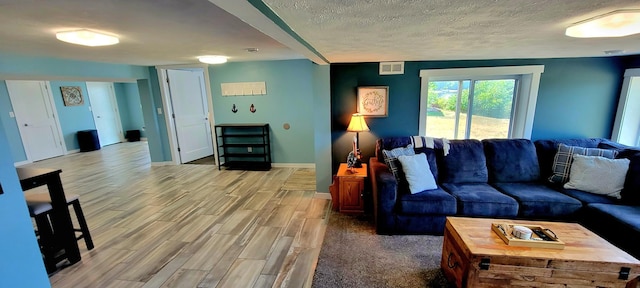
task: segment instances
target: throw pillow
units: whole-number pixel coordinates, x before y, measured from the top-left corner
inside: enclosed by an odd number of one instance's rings
[[[552,169],[553,173],[549,178],[549,182],[562,184],[566,183],[569,179],[573,157],[574,154],[590,156],[598,156],[611,159],[615,158],[618,152],[614,150],[601,149],[595,148],[586,148],[575,146],[568,146],[564,144],[559,144],[558,150],[555,155]]]
[[[629,165],[629,159],[612,159],[596,156],[586,156],[575,154],[573,158],[569,180],[563,187],[566,189],[575,189],[596,194],[604,195],[621,199],[620,193],[623,188]]]
[[[397,160],[398,156],[407,155],[415,155],[414,149],[412,144],[410,144],[405,147],[401,147],[395,148],[391,150],[382,150],[384,160],[386,164],[394,175],[399,184],[401,184],[405,177],[400,167],[400,162]]]
[[[408,156],[403,155],[398,157],[398,159],[402,166],[401,166],[409,186],[409,190],[412,195],[427,190],[437,189],[438,187],[429,166],[426,155],[422,153],[414,155]]]

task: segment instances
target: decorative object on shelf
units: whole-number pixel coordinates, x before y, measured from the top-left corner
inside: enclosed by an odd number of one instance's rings
[[[358,87],[357,102],[357,112],[365,116],[378,117],[388,117],[388,86],[366,86],[364,87]]]
[[[251,104],[250,108],[250,112],[255,113],[256,111],[256,109],[254,105],[255,104]]]
[[[362,167],[361,164],[361,155],[359,147],[359,132],[366,132],[370,130],[365,121],[363,115],[359,113],[353,114],[347,129],[348,132],[356,132],[356,136],[354,137],[353,142],[352,152],[357,160],[353,167],[358,168]]]
[[[356,167],[354,166],[358,163],[358,159],[355,155],[353,151],[350,151],[347,157],[347,166],[349,169],[354,168]],[[361,167],[361,164],[360,165]]]
[[[234,103],[231,110],[233,113],[237,113],[238,111],[238,110],[235,104]]]
[[[60,88],[63,100],[65,106],[76,106],[83,105],[84,101],[82,95],[81,88],[78,86],[61,86]]]

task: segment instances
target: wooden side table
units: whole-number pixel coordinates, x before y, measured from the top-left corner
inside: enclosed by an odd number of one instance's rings
[[[331,188],[333,204],[333,208],[342,213],[364,213],[364,204],[362,195],[364,190],[364,182],[367,175],[367,164],[362,164],[362,168],[356,168],[348,169],[346,163],[341,163],[337,174],[335,178],[335,181]]]

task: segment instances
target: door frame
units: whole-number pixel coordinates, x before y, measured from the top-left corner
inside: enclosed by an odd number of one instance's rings
[[[87,92],[90,104],[92,116],[94,121],[94,126],[98,129],[96,122],[96,116],[94,112],[94,107],[92,102],[91,104],[91,96],[89,91],[89,87],[90,83],[104,83],[108,84],[109,95],[110,99],[109,100],[113,106],[115,110],[115,118],[116,126],[115,128],[119,131],[118,136],[119,143],[124,142],[124,132],[121,121],[119,107],[117,101],[117,97],[115,93],[114,82],[94,81],[86,81],[85,84],[87,87]],[[103,147],[102,142],[100,147]],[[98,133],[99,136],[99,130]],[[116,144],[118,143],[113,143]]]
[[[66,142],[62,131],[58,114],[57,109],[51,88],[50,81],[21,79],[21,80],[7,79],[4,81],[36,81],[41,83],[41,90],[43,87],[46,91],[46,96],[52,111],[53,116],[55,120],[55,128],[62,146],[62,155],[66,155],[70,153],[67,149]],[[17,120],[17,116],[15,116],[15,120],[18,125],[18,130],[20,135],[21,141],[27,160],[19,162],[20,165],[26,164],[33,163],[31,153],[25,144],[25,137],[19,124]],[[11,102],[11,92],[7,91],[9,96]],[[12,110],[15,114],[15,110],[13,107],[14,104],[12,102]],[[7,90],[9,90],[8,86]]]
[[[167,128],[170,148],[172,160],[170,162],[176,165],[182,164],[180,159],[180,155],[178,151],[177,134],[175,127],[175,120],[169,116],[173,114],[173,108],[170,97],[169,88],[167,81],[167,75],[166,70],[176,69],[201,70],[204,75],[205,92],[206,94],[211,134],[214,155],[213,156],[216,162],[218,158],[217,139],[216,139],[214,114],[213,105],[213,100],[211,90],[210,78],[207,64],[185,64],[183,65],[168,65],[156,66],[158,77],[160,84],[160,90],[162,99],[162,103],[165,108],[164,117]]]

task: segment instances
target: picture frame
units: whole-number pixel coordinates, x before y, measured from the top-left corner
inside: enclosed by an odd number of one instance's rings
[[[388,117],[388,94],[389,86],[361,86],[357,88],[357,112],[363,115],[369,117]]]
[[[81,88],[80,86],[61,86],[60,88],[64,104],[64,106],[76,106],[83,105],[84,101]]]

